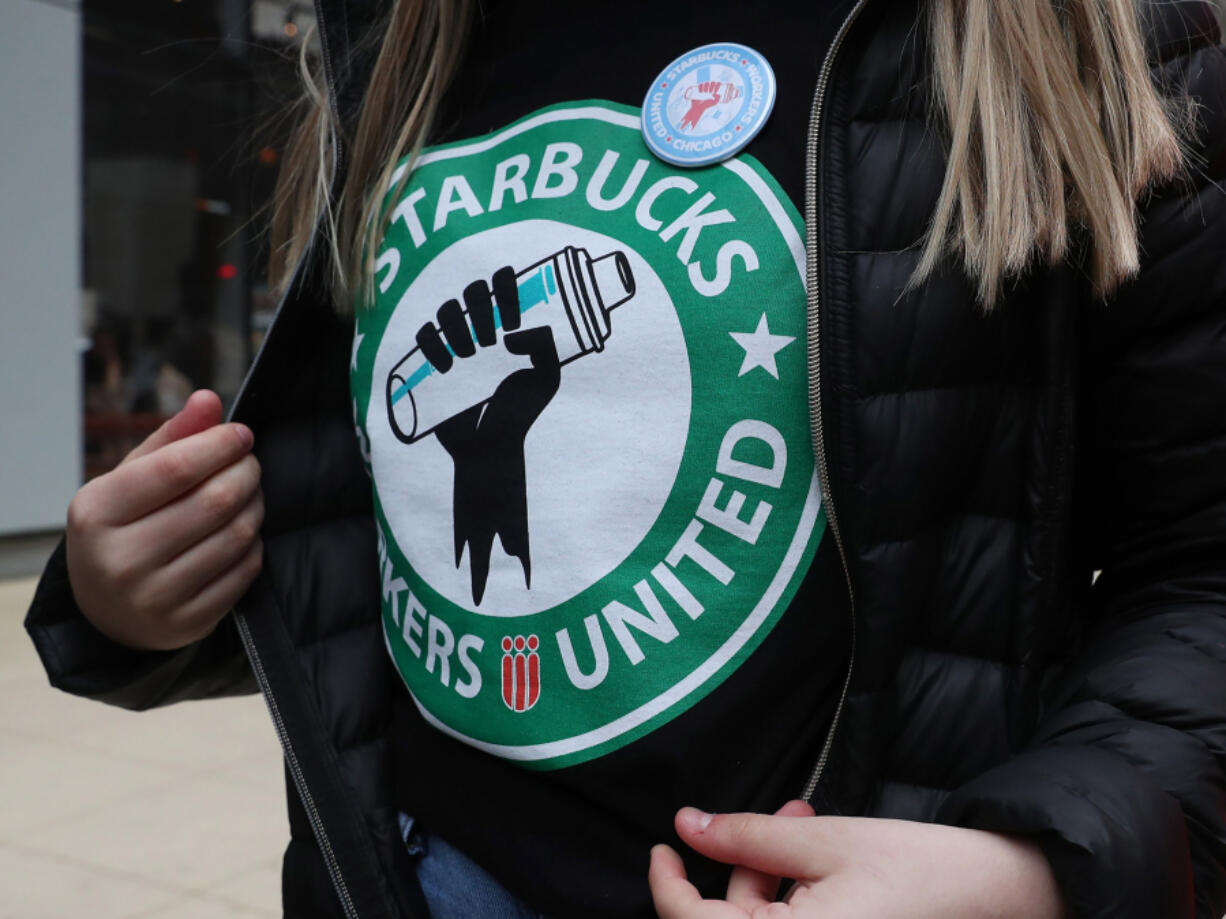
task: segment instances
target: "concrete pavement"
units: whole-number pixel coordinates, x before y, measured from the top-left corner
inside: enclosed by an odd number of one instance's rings
[[[182,704],[151,712],[131,713],[52,690],[21,623],[35,580],[0,581],[0,919],[219,919],[280,916],[279,863],[287,838],[281,755],[268,717],[259,696]]]

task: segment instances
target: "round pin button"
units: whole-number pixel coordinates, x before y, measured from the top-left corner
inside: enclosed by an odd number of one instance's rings
[[[772,68],[763,56],[747,46],[729,41],[700,46],[676,58],[661,72],[647,92],[642,107],[642,131],[645,142],[657,157],[678,166],[697,167],[724,161],[742,150],[759,132],[771,114],[776,94],[776,81]]]

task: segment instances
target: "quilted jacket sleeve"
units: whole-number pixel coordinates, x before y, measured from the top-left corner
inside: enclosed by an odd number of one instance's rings
[[[953,793],[938,818],[945,822],[1037,836],[1049,857],[1075,916],[1120,919],[1217,919],[1226,913],[1226,190],[1226,63],[1205,5],[1183,4],[1182,15],[1203,19],[1199,35],[1169,43],[1164,76],[1184,81],[1199,105],[1199,142],[1187,184],[1149,203],[1144,222],[1145,266],[1140,277],[1106,307],[1089,310],[1083,332],[1077,503],[1079,550],[1101,574],[1088,594],[1088,626],[1080,654],[1059,680],[1031,748]]]
[[[47,562],[25,623],[53,686],[64,691],[137,711],[186,699],[214,697],[255,691],[255,685],[232,618],[228,616],[214,632],[204,640],[173,652],[138,651],[114,642],[93,627],[79,610],[69,583],[63,541]]]

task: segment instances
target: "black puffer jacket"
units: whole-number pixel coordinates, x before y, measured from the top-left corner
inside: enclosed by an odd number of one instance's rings
[[[815,188],[809,203],[813,352],[820,398],[813,408],[831,521],[836,524],[854,600],[855,641],[847,696],[814,801],[820,811],[929,819],[1038,837],[1077,917],[1215,919],[1226,912],[1226,193],[1215,183],[1226,178],[1226,68],[1210,4],[1190,0],[1149,4],[1154,64],[1163,82],[1198,99],[1200,121],[1188,183],[1146,204],[1143,273],[1108,305],[1096,304],[1075,268],[1035,272],[986,317],[955,267],[903,296],[944,170],[943,151],[930,124],[923,41],[914,0],[868,0],[833,60],[829,88],[816,105]],[[27,623],[54,682],[63,689],[133,708],[248,688],[256,677],[284,743],[290,781],[291,842],[284,865],[288,916],[402,917],[426,915],[396,830],[387,728],[394,682],[381,640],[370,491],[356,448],[345,380],[351,331],[326,305],[313,264],[300,271],[235,412],[255,429],[267,506],[265,570],[236,615],[204,643],[179,652],[143,655],[116,647],[88,627],[71,601],[60,553],[49,566]],[[351,116],[365,77],[349,50],[370,12],[360,0],[318,0],[329,73],[342,115]]]

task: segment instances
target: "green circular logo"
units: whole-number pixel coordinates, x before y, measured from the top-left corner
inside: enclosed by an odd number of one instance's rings
[[[808,430],[803,259],[799,217],[769,175],[747,156],[701,170],[684,171],[650,157],[641,139],[638,110],[601,102],[548,108],[484,138],[427,150],[390,206],[391,222],[378,250],[376,307],[358,317],[351,372],[356,430],[374,481],[386,641],[393,660],[424,717],[441,729],[489,752],[537,768],[555,768],[603,755],[666,723],[722,683],[761,642],[791,600],[825,529]]]

